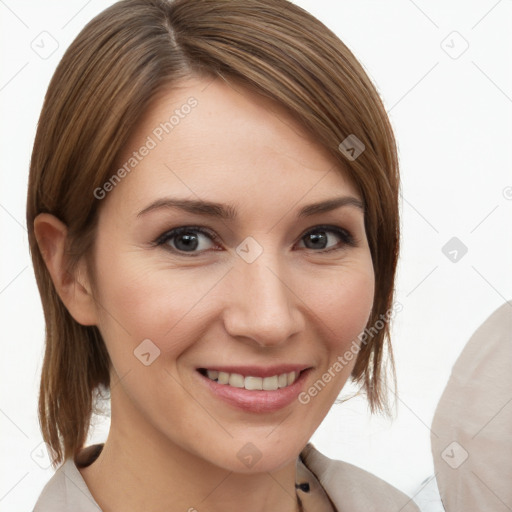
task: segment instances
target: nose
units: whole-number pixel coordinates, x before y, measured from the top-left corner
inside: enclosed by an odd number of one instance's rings
[[[263,347],[269,347],[284,344],[295,334],[303,330],[305,321],[300,306],[302,302],[293,292],[293,284],[291,280],[290,273],[276,270],[280,268],[275,262],[275,258],[267,258],[260,256],[255,262],[248,263],[242,260],[237,262],[229,276],[229,288],[226,292],[226,301],[223,314],[225,328],[230,335],[236,338],[248,340]]]

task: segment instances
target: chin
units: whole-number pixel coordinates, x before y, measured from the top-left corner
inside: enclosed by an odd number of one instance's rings
[[[274,432],[268,428],[253,436],[244,435],[217,443],[215,451],[206,446],[203,457],[215,465],[236,473],[245,474],[252,474],[278,471],[291,463],[295,464],[296,459],[311,437],[309,433],[301,436],[295,427],[293,436],[287,435],[292,427],[288,426],[286,430],[282,429],[277,435],[278,426]]]

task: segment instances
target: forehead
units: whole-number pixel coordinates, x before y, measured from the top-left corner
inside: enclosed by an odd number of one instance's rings
[[[122,203],[121,207],[139,211],[150,199],[167,194],[184,197],[209,198],[234,204],[258,206],[264,199],[267,205],[294,204],[307,194],[309,201],[331,197],[337,192],[359,196],[356,189],[340,168],[339,162],[279,104],[233,81],[228,84],[221,79],[191,77],[180,82],[154,100],[132,134],[117,162],[116,169],[124,169],[123,176],[108,200]]]

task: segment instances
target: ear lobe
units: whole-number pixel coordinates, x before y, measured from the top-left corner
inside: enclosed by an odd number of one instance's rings
[[[41,213],[34,219],[34,232],[40,250],[57,292],[69,312],[76,321],[83,325],[97,325],[97,319],[95,303],[91,291],[84,265],[85,261],[80,261],[72,275],[68,269],[69,261],[66,252],[66,244],[68,232],[67,226],[55,216],[47,213]]]

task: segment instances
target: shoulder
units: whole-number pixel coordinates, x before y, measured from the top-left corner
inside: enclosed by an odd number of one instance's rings
[[[68,459],[59,467],[43,489],[34,507],[33,512],[101,512],[100,508],[92,496],[87,486],[75,464],[74,459]]]
[[[374,475],[351,464],[331,459],[321,453],[309,442],[300,455],[297,466],[300,485],[302,479],[311,485],[312,502],[318,509],[319,504],[325,505],[325,510],[333,510],[327,503],[331,502],[337,512],[410,512],[419,512],[418,508],[410,498],[389,484]],[[73,459],[68,459],[58,469],[43,489],[35,506],[33,512],[102,512],[92,496]],[[303,495],[306,505],[309,500]]]
[[[300,460],[304,465],[316,478],[332,502],[338,512],[398,512],[419,512],[418,508],[410,497],[376,476],[364,470],[346,462],[331,459],[317,451],[309,442],[300,455]]]

